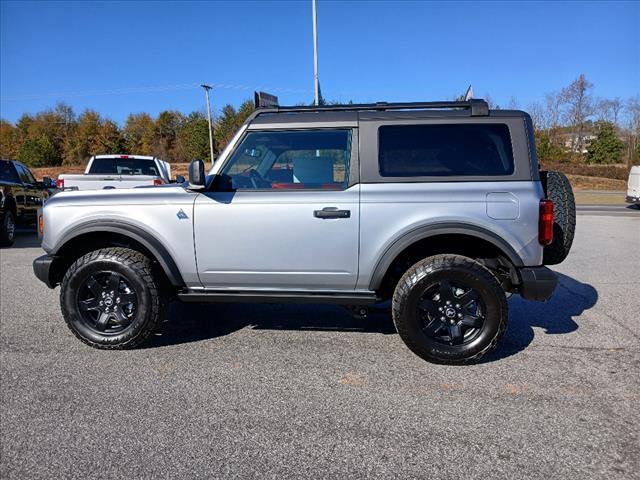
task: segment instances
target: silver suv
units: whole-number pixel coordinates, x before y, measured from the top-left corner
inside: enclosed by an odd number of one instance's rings
[[[572,244],[575,213],[571,189],[563,175],[539,173],[530,117],[522,111],[489,110],[484,100],[445,102],[258,108],[237,133],[207,176],[202,161],[191,162],[188,183],[120,190],[64,192],[51,198],[44,208],[40,224],[46,255],[34,260],[34,274],[51,288],[61,284],[61,309],[68,326],[79,339],[93,347],[110,349],[135,347],[145,340],[163,321],[168,300],[175,297],[184,302],[214,302],[237,301],[334,303],[359,307],[390,300],[395,328],[411,350],[429,362],[464,363],[475,361],[493,349],[505,331],[508,316],[507,291],[534,300],[548,300],[558,282],[554,273],[543,265],[562,262]]]

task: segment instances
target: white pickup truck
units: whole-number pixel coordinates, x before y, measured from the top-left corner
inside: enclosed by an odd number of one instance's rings
[[[90,190],[120,188],[131,188],[146,185],[158,185],[170,183],[171,177],[171,168],[169,163],[153,156],[125,155],[97,155],[90,158],[84,174],[60,174],[56,182],[56,188],[63,190]]]

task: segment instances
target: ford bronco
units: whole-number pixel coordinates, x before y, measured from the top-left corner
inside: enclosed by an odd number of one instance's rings
[[[508,314],[507,294],[515,293],[532,300],[547,300],[556,288],[557,276],[545,266],[561,262],[570,251],[575,224],[575,206],[570,185],[562,174],[539,171],[530,116],[521,111],[490,110],[484,101],[475,99],[462,102],[390,103],[327,106],[258,108],[245,122],[207,175],[201,160],[190,163],[188,181],[181,184],[118,190],[64,192],[53,197],[44,207],[41,225],[45,255],[33,261],[36,276],[52,289],[60,285],[61,311],[69,327],[80,340],[96,348],[119,349],[137,346],[162,324],[168,299],[176,298],[184,302],[309,302],[361,306],[390,301],[393,320],[400,336],[412,351],[428,361],[453,364],[474,362],[495,348],[506,329]]]

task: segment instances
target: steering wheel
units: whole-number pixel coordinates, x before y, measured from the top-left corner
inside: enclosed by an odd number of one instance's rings
[[[259,189],[265,186],[263,185],[268,182],[254,169],[250,169],[252,170],[249,170],[249,178],[253,187],[256,189]]]

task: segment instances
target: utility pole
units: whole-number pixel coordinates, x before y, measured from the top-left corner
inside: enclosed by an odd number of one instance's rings
[[[316,106],[319,105],[319,81],[318,72],[317,39],[317,28],[316,5],[316,0],[312,0],[312,7],[313,29],[313,39],[314,61],[314,92],[315,90],[314,102]]]
[[[212,115],[210,103],[209,92],[213,87],[207,84],[201,84],[201,86],[205,91],[207,110],[208,115],[209,133],[210,153],[211,163],[213,167],[214,159],[213,133]]]

